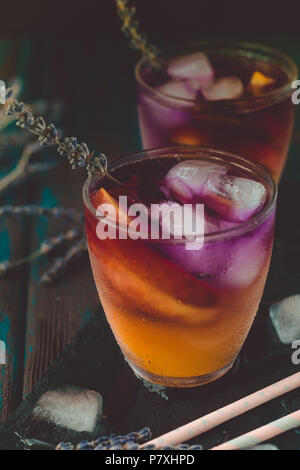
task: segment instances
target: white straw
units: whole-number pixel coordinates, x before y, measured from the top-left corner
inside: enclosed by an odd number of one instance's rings
[[[244,450],[252,447],[294,428],[300,427],[300,410],[299,410],[286,416],[261,427],[243,435],[211,449],[212,450]]]
[[[171,445],[178,445],[214,428],[219,425],[265,403],[290,391],[300,387],[300,371],[284,379],[254,393],[233,403],[228,405],[205,416],[182,426],[150,441],[142,445],[141,448],[150,444],[158,448]]]

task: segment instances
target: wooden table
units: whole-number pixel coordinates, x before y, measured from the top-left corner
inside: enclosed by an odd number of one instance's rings
[[[63,48],[53,37],[50,41],[0,41],[0,62],[2,66],[2,78],[6,79],[15,73],[21,74],[25,81],[27,96],[36,98],[63,99],[67,108],[62,122],[67,135],[76,135],[79,139],[89,141],[90,147],[103,151],[115,158],[122,154],[136,150],[141,147],[138,131],[135,107],[135,87],[133,75],[134,54],[128,51],[125,43],[111,40],[109,44],[101,42],[94,45],[92,49],[81,41],[64,44]],[[99,303],[87,255],[53,286],[43,287],[38,284],[40,276],[49,265],[49,259],[44,258],[27,265],[0,279],[0,339],[7,343],[7,364],[0,367],[0,421],[5,420],[68,343],[72,337],[93,313]],[[0,204],[40,204],[48,207],[59,206],[69,208],[82,208],[81,191],[85,172],[71,172],[67,164],[6,193],[1,197]],[[0,218],[0,261],[8,258],[15,259],[26,255],[40,244],[42,240],[69,228],[64,222],[54,222],[42,217],[31,218]],[[286,174],[291,178],[300,180],[300,120],[298,111],[297,124]],[[293,39],[287,39],[281,48],[292,55],[295,59],[299,58]],[[4,173],[0,159],[0,172]],[[12,158],[11,167],[16,163]]]

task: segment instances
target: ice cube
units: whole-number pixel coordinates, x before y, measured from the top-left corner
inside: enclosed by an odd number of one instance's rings
[[[216,80],[211,84],[207,86],[202,89],[202,94],[206,100],[210,101],[225,100],[229,100],[236,99],[240,98],[243,93],[244,89],[242,81],[237,77],[225,77]]]
[[[241,222],[247,220],[263,206],[266,196],[266,189],[264,185],[257,181],[242,177],[224,176],[223,177],[215,174],[210,174],[205,181],[202,190],[202,197],[205,204],[211,209],[218,213],[224,219],[236,222]]]
[[[205,234],[215,233],[221,231],[228,230],[238,225],[238,223],[230,221],[224,220],[213,214],[206,212],[205,217]]]
[[[161,91],[162,95],[157,94],[153,96],[143,93],[138,94],[138,110],[142,139],[145,147],[160,147],[165,145],[165,134],[170,134],[179,128],[184,128],[189,126],[193,115],[190,111],[194,106],[194,101],[183,101],[169,96],[168,91],[173,94],[179,93],[179,89],[172,86],[166,90],[167,83],[161,87],[158,87],[158,91]],[[196,96],[194,92],[188,96],[192,99]],[[182,91],[183,97],[187,97],[186,92]]]
[[[188,185],[179,178],[175,177],[173,178],[169,178],[167,181],[167,185],[169,192],[175,196],[177,201],[181,202],[182,203],[188,203],[193,201],[194,195],[191,189]]]
[[[181,202],[187,203],[198,197],[201,197],[206,180],[211,176],[217,179],[226,174],[227,170],[224,166],[199,160],[187,160],[179,163],[170,169],[165,178],[165,184],[175,199]]]
[[[41,396],[34,408],[32,414],[33,419],[47,422],[73,431],[82,432],[93,432],[95,429],[102,415],[103,399],[99,393],[89,390],[69,385],[66,385],[50,390]]]
[[[297,340],[300,340],[300,294],[285,298],[285,299],[280,302],[272,305],[270,309],[270,317],[273,325],[280,341],[285,344],[290,344]]]
[[[217,283],[216,276],[226,270],[228,261],[224,255],[226,253],[231,249],[231,244],[226,240],[217,244],[211,243],[205,243],[205,236],[204,239],[204,246],[200,244],[196,246],[197,250],[187,250],[185,244],[174,243],[168,244],[160,244],[159,248],[160,252],[178,266],[186,271],[199,277],[203,276],[213,280],[214,285]],[[219,218],[205,212],[204,229],[205,234],[218,231],[229,228],[235,225],[234,223],[223,221]]]
[[[199,93],[205,85],[200,81],[195,79],[193,80],[185,80],[185,82],[184,82],[187,89],[194,93],[195,93],[198,97]]]
[[[186,271],[197,276],[204,276],[215,286],[234,288],[246,287],[255,281],[258,277],[266,262],[269,253],[264,242],[261,237],[254,233],[244,237],[234,237],[213,243],[207,242],[204,236],[204,245],[201,249],[193,251],[187,251],[184,244],[162,244],[159,248],[162,254],[172,261],[175,264]],[[205,234],[232,228],[238,224],[223,220],[210,214],[205,214]]]
[[[197,94],[197,90],[192,87],[189,83],[190,82],[180,81],[170,81],[166,83],[155,88],[156,92],[162,93],[168,95],[168,97],[172,97],[180,99],[190,100],[194,100],[196,98]]]
[[[262,269],[266,262],[268,253],[266,249],[265,245],[260,236],[255,233],[252,235],[240,238],[232,242],[232,245],[230,249],[225,255],[227,258],[226,269],[223,270],[220,280],[223,286],[236,288],[237,287],[246,287],[253,283],[259,276]]]
[[[154,225],[152,225],[152,230],[156,233],[156,239],[158,236],[159,224],[162,230],[163,238],[167,239],[174,238],[182,240],[185,238],[195,238],[196,236],[202,240],[204,233],[204,213],[201,207],[197,208],[195,204],[192,204],[184,206],[176,202],[168,201],[158,204],[152,205],[151,210],[151,214],[152,224],[156,223],[156,228],[153,229]]]
[[[168,66],[167,71],[170,77],[178,79],[182,79],[197,80],[198,83],[206,83],[210,82],[213,78],[214,72],[208,57],[202,51],[194,53],[179,57],[171,60]]]

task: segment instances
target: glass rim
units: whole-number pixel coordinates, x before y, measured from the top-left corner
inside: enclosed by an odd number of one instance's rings
[[[139,60],[135,67],[135,76],[137,83],[145,89],[149,93],[161,99],[168,99],[176,103],[183,105],[191,105],[191,103],[202,105],[206,107],[215,107],[221,102],[223,107],[233,106],[240,107],[246,107],[251,103],[250,110],[253,106],[253,104],[262,105],[265,101],[276,97],[288,95],[292,92],[292,84],[298,77],[298,70],[294,61],[287,54],[269,46],[247,41],[212,39],[184,43],[180,46],[180,50],[198,47],[213,47],[220,46],[220,54],[224,48],[227,54],[230,47],[236,50],[245,51],[253,51],[254,55],[259,52],[268,56],[274,61],[274,57],[285,62],[290,72],[288,82],[270,91],[268,91],[259,96],[240,98],[242,99],[234,99],[211,101],[202,103],[195,99],[181,98],[158,91],[150,85],[146,83],[141,76],[141,68],[148,63],[144,58]],[[178,45],[173,45],[162,49],[163,55],[170,52],[178,50]]]
[[[193,158],[202,157],[208,159],[211,157],[220,162],[234,163],[236,160],[236,166],[245,170],[255,170],[255,174],[259,174],[268,185],[267,190],[271,192],[268,203],[262,207],[259,211],[251,216],[248,220],[238,223],[234,227],[204,234],[205,241],[216,241],[220,239],[247,233],[259,226],[266,220],[273,210],[277,199],[277,186],[272,177],[264,167],[258,163],[238,155],[225,151],[203,146],[171,146],[144,150],[130,154],[113,161],[108,164],[108,170],[109,172],[131,163],[146,160],[150,158],[164,158],[181,157],[185,155],[189,155]],[[97,210],[90,200],[90,186],[94,181],[98,181],[106,177],[105,176],[95,175],[91,175],[86,180],[83,187],[83,199],[85,207],[89,210],[96,219],[100,219],[97,215]],[[153,240],[150,238],[145,241],[159,243],[168,243],[177,244],[186,243],[188,239],[157,239]],[[117,223],[114,227],[121,227]]]

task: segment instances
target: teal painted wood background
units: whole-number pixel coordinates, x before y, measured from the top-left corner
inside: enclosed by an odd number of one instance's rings
[[[16,74],[22,76],[25,84],[24,96],[29,98],[64,99],[66,106],[63,125],[69,135],[77,135],[80,139],[88,141],[93,147],[115,157],[139,149],[141,145],[138,130],[135,106],[135,85],[133,75],[134,54],[123,54],[117,42],[95,44],[91,52],[80,40],[65,44],[63,53],[47,40],[35,42],[26,40],[11,41],[1,40],[0,45],[0,64],[1,78],[8,79]],[[7,365],[0,365],[0,421],[5,420],[44,372],[97,307],[98,300],[87,257],[57,284],[49,287],[41,287],[38,283],[39,276],[49,264],[46,258],[21,268],[0,280],[0,339],[7,344]],[[57,206],[81,208],[81,189],[84,176],[78,173],[70,175],[70,169],[62,164],[60,169],[51,171],[41,177],[5,194],[0,200],[0,204],[41,204],[45,206]],[[46,237],[59,233],[66,227],[60,222],[53,222],[41,217],[30,220],[17,220],[0,217],[0,261],[9,258],[15,259],[27,254]],[[295,130],[284,178],[300,182],[300,104],[296,111]],[[289,37],[256,37],[248,39],[269,44],[287,53],[300,65],[300,54],[296,39]],[[0,177],[16,164],[17,153],[10,156],[6,165],[0,163]],[[87,58],[91,53],[100,64],[100,72],[90,68]]]

